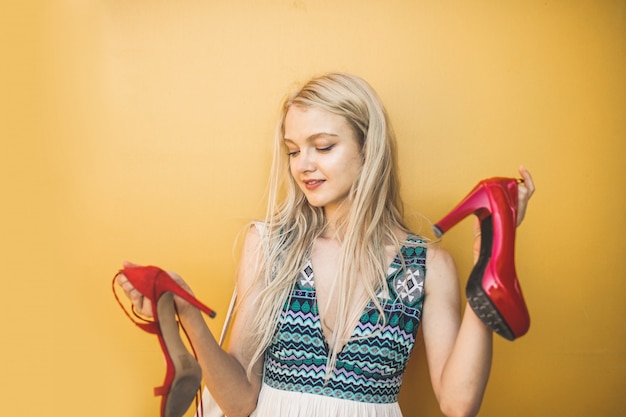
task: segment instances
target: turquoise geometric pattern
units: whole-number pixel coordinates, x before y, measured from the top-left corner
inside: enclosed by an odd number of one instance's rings
[[[274,339],[266,351],[265,362],[264,383],[276,389],[308,393],[368,403],[396,403],[407,361],[414,346],[423,306],[426,250],[423,239],[415,235],[409,235],[409,244],[404,245],[389,267],[387,277],[387,291],[381,291],[378,301],[383,305],[385,321],[379,319],[380,314],[373,301],[368,304],[353,332],[352,337],[338,354],[336,366],[327,382],[325,382],[328,348],[322,332],[314,284],[314,273],[310,261],[305,264],[295,284],[292,296],[285,304]]]

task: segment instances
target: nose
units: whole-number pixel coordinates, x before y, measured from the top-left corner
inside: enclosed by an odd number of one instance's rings
[[[313,153],[307,150],[301,150],[297,156],[291,158],[291,165],[293,172],[304,173],[312,172],[316,170],[316,166],[315,157]]]

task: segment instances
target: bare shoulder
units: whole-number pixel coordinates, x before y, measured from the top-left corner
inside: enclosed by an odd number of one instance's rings
[[[447,251],[439,247],[435,246],[427,250],[426,263],[426,274],[425,289],[426,295],[423,310],[423,322],[425,339],[431,332],[439,335],[444,328],[455,329],[460,314],[461,300],[460,287],[454,259]]]
[[[265,225],[261,222],[251,222],[248,226],[245,237],[245,245],[251,245],[255,247],[259,244],[261,237],[261,233]]]
[[[261,258],[261,230],[263,226],[262,223],[253,222],[248,227],[247,231],[246,231],[237,274],[237,284],[241,294],[245,294],[254,284],[260,264]]]
[[[422,326],[427,355],[431,370],[438,375],[444,362],[452,348],[460,325],[461,301],[460,287],[454,259],[447,251],[439,247],[434,246],[427,249],[426,264],[427,269],[425,287],[426,294],[423,309],[423,315]]]
[[[427,272],[426,289],[428,294],[429,290],[452,285],[458,286],[458,282],[455,263],[453,257],[445,250],[435,245],[428,247],[426,257],[426,268]]]

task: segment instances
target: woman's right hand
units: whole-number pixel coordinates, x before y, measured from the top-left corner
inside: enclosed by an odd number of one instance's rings
[[[119,273],[116,279],[117,284],[122,288],[124,292],[131,302],[135,312],[147,318],[152,318],[153,316],[152,306],[149,300],[135,288],[123,273]],[[126,261],[122,263],[124,268],[131,268],[140,266]]]
[[[152,318],[153,314],[151,302],[133,286],[131,282],[121,272],[116,279],[117,283],[122,289],[131,302],[136,313],[147,318]],[[195,309],[191,304],[184,299],[176,295],[175,294],[174,298],[179,316]],[[178,274],[168,271],[165,272],[181,287],[188,292],[193,295],[193,293],[187,284]],[[139,267],[139,265],[126,261],[122,263],[124,269],[128,268]]]

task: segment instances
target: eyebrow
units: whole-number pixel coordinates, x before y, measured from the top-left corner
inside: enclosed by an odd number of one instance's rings
[[[320,137],[327,136],[334,137],[338,137],[339,135],[333,133],[321,132],[320,133],[316,133],[306,138],[306,142],[311,142]],[[283,137],[283,141],[287,142],[288,141],[294,143],[294,141],[293,140],[286,137]]]

